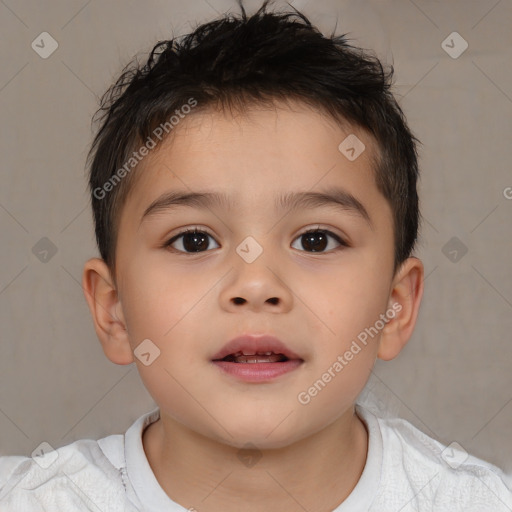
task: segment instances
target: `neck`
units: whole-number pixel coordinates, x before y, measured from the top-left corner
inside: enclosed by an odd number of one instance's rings
[[[363,472],[367,454],[368,436],[364,425],[352,408],[326,428],[291,445],[281,448],[261,451],[255,450],[243,450],[223,444],[194,432],[169,417],[160,418],[143,432],[143,445],[150,465],[160,485],[170,498],[184,507],[192,507],[203,512],[233,512],[243,510],[249,512],[260,512],[295,511],[326,512],[331,511],[344,501],[354,488]]]

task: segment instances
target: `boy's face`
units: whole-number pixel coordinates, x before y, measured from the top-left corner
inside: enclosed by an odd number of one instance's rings
[[[160,354],[149,366],[134,358],[145,386],[160,407],[162,419],[170,417],[194,431],[236,447],[251,442],[262,448],[280,447],[315,433],[343,415],[352,414],[352,405],[366,383],[377,356],[382,329],[364,344],[356,338],[369,327],[382,326],[381,315],[393,309],[393,222],[390,206],[376,188],[370,157],[375,149],[367,134],[359,130],[344,131],[319,114],[299,105],[295,109],[253,110],[250,117],[216,113],[194,113],[174,129],[173,138],[141,162],[136,183],[122,211],[116,259],[119,301],[114,312],[126,328],[126,339],[119,335],[118,343],[129,343],[133,351],[145,340],[152,340],[148,350],[151,360],[159,349]],[[243,334],[274,335],[303,360],[295,369],[266,381],[248,382],[224,371],[211,360],[230,339]],[[353,209],[325,206],[276,209],[276,200],[287,193],[332,192],[338,188],[355,197],[366,208],[369,220]],[[168,192],[205,192],[225,194],[230,203],[201,207],[180,205],[142,215],[157,198]],[[352,162],[337,147],[350,133],[354,132],[367,148]],[[199,239],[180,237],[168,248],[165,243],[187,228],[203,232]],[[307,392],[316,382],[324,379],[319,392]],[[248,261],[258,246],[263,250],[253,262]],[[326,229],[349,244],[343,247]],[[300,236],[312,228],[313,236]],[[352,348],[353,358],[343,357]]]

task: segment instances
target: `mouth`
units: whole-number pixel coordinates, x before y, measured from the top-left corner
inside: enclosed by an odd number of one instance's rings
[[[223,361],[234,363],[249,364],[272,363],[277,363],[287,361],[290,359],[283,354],[276,354],[270,351],[264,353],[260,353],[250,354],[248,353],[244,354],[241,350],[235,354],[230,354],[224,357],[222,360]]]
[[[225,373],[247,382],[262,382],[271,380],[298,368],[305,361],[275,337],[269,336],[258,336],[245,335],[229,341],[212,359],[212,363]]]

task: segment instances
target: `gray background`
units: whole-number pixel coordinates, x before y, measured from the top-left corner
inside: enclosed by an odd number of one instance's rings
[[[425,293],[415,334],[401,355],[392,362],[379,362],[362,398],[375,407],[406,418],[428,434],[448,444],[455,441],[473,453],[512,472],[512,296],[511,251],[512,185],[512,127],[512,1],[496,1],[390,1],[294,0],[293,5],[302,10],[325,32],[330,33],[339,14],[337,33],[348,32],[358,45],[375,49],[379,56],[396,67],[395,91],[413,130],[422,142],[420,194],[425,221],[417,253],[426,266]],[[136,418],[156,405],[141,384],[135,365],[117,366],[107,361],[98,342],[80,284],[84,260],[97,255],[83,163],[92,135],[90,120],[97,107],[99,97],[133,55],[148,52],[157,40],[179,35],[227,10],[239,12],[234,0],[153,1],[0,1],[1,61],[0,76],[1,142],[0,228],[2,236],[2,263],[0,269],[0,454],[29,454],[44,440],[56,448],[81,438],[97,438],[124,431]],[[30,45],[45,30],[60,46],[51,56],[43,60]],[[455,30],[470,46],[457,58],[450,57],[441,44]],[[54,255],[40,252],[46,236],[58,250]],[[452,52],[461,48],[459,41],[448,39]],[[246,1],[250,14],[261,2]]]

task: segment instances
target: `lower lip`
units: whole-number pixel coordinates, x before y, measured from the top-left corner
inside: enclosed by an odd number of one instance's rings
[[[225,361],[214,361],[212,362],[223,371],[240,379],[247,382],[262,382],[270,380],[292,371],[299,367],[303,361],[298,359],[281,362],[267,363],[237,363]]]

